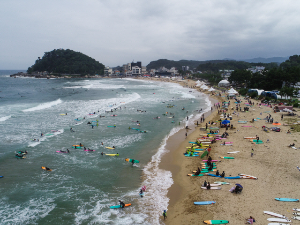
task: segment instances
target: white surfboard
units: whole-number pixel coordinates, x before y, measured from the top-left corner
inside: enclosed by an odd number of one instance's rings
[[[297,211],[300,212],[300,209],[296,208],[293,208],[293,211]]]
[[[290,222],[292,221],[287,219],[273,218],[268,218],[267,220],[271,222],[284,222],[285,223]]]
[[[296,217],[292,217],[292,219],[299,220],[300,220],[300,216],[294,216]]]
[[[300,211],[298,214],[298,212],[294,212],[296,213],[293,213],[293,215],[300,216]]]
[[[286,216],[276,213],[269,211],[264,211],[264,213],[272,216],[285,219],[286,217]]]
[[[234,154],[240,152],[238,151],[235,151],[231,152],[227,152],[227,154]]]
[[[220,190],[222,188],[220,187],[212,187],[209,189],[216,190]],[[203,189],[208,189],[205,187],[200,187]]]
[[[291,224],[281,223],[268,223],[268,225],[289,225]]]

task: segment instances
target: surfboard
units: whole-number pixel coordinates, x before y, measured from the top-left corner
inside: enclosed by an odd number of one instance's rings
[[[284,222],[285,223],[290,222],[292,221],[287,219],[273,218],[268,218],[267,220],[271,222]]]
[[[42,166],[41,168],[44,170],[48,171],[52,171],[52,169],[48,170],[46,170],[46,167]]]
[[[69,153],[66,151],[57,151],[55,152],[62,153]]]
[[[108,126],[106,127],[111,127],[115,128],[117,126]]]
[[[203,221],[205,224],[227,224],[230,222],[227,220],[207,220]]]
[[[104,148],[111,149],[116,149],[111,147],[106,147]]]
[[[256,177],[251,175],[241,174],[237,174],[241,176],[241,178],[248,179],[259,179]]]
[[[223,177],[226,179],[240,179],[242,177],[238,176],[234,176],[236,177]]]
[[[207,205],[214,204],[217,202],[213,201],[201,201],[199,202],[194,202],[195,205]]]
[[[256,139],[256,137],[244,137],[244,139]]]
[[[221,182],[217,181],[213,183],[218,183],[222,185],[229,185],[231,183],[225,182]]]
[[[300,216],[300,213],[296,212],[294,213],[293,214],[293,215]]]
[[[235,151],[231,152],[227,152],[227,154],[235,154],[239,152],[240,151]]]
[[[65,116],[67,114],[61,114],[59,115]]]
[[[285,198],[275,198],[275,200],[279,201],[292,202],[299,202],[299,199]]]
[[[221,187],[212,187],[209,189],[214,190],[221,190]],[[203,189],[207,189],[207,187],[200,187]]]
[[[106,154],[104,155],[111,156],[119,156],[119,154]]]
[[[293,208],[293,211],[297,211],[300,212],[300,208]]]
[[[187,174],[187,176],[203,176],[203,174],[196,175],[192,174]]]
[[[264,213],[272,216],[285,219],[286,217],[286,216],[276,213],[268,211],[264,211]]]
[[[72,146],[72,148],[79,149],[83,148],[82,147],[76,146]]]
[[[221,157],[219,158],[226,159],[234,159],[234,157]]]
[[[126,157],[125,161],[130,162],[132,162],[133,159],[127,158]],[[134,160],[134,163],[139,163],[139,161],[138,160]]]
[[[91,150],[87,149],[83,151],[96,151],[91,149],[89,149]]]
[[[114,206],[110,206],[111,209],[115,209],[120,208],[122,207],[120,205],[116,205]],[[131,203],[127,203],[129,204],[125,204],[125,207],[131,206]]]
[[[294,216],[296,217],[291,217],[291,218],[296,220],[300,220],[300,216]]]
[[[211,184],[210,183],[211,187],[217,187],[222,185],[220,184]],[[204,187],[204,185],[200,186],[203,187]]]
[[[208,151],[204,151],[204,152],[201,156],[201,158],[206,157],[204,156],[208,155]]]

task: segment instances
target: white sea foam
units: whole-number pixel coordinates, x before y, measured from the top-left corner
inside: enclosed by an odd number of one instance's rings
[[[23,110],[21,111],[26,112],[30,112],[34,111],[41,110],[52,107],[53,106],[57,105],[63,102],[62,101],[61,99],[56,99],[58,100],[50,102],[39,104],[38,106]]]
[[[0,122],[2,122],[7,120],[12,117],[11,116],[11,115],[3,117],[0,118]]]
[[[170,133],[163,140],[160,147],[155,155],[153,155],[151,160],[145,167],[143,171],[146,177],[142,185],[147,187],[147,196],[148,200],[147,204],[143,203],[140,204],[143,212],[150,214],[151,221],[149,222],[152,224],[159,224],[159,218],[163,210],[167,210],[169,199],[167,196],[168,190],[173,183],[172,174],[170,171],[163,170],[158,167],[160,163],[163,155],[167,153],[166,147],[166,143],[169,137],[173,135],[178,132],[182,128],[178,127],[172,129]]]
[[[32,199],[25,203],[21,205],[14,205],[2,200],[0,202],[0,215],[1,213],[0,222],[2,224],[21,224],[19,225],[28,224],[35,224],[38,219],[46,217],[55,207],[56,205],[53,199],[49,198],[46,199],[43,198],[39,199]]]

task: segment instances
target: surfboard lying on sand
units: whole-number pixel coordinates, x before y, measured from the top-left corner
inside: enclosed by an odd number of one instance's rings
[[[234,157],[221,157],[219,158],[226,159],[234,159]]]
[[[235,154],[239,152],[240,151],[235,151],[231,152],[227,152],[227,154]]]
[[[264,211],[264,213],[272,216],[285,219],[286,217],[286,216],[276,213],[268,211]]]
[[[187,174],[187,176],[203,176],[203,174],[196,175],[192,174]]]
[[[300,208],[293,208],[293,211],[297,211],[300,212]]]
[[[268,225],[289,225],[291,224],[281,223],[268,223]]]
[[[210,183],[211,187],[217,187],[222,185],[220,184],[211,184]],[[202,187],[204,187],[203,184]]]
[[[268,218],[267,220],[271,222],[284,222],[285,223],[290,222],[292,221],[287,219],[273,218]]]
[[[203,221],[205,224],[227,224],[230,222],[227,220],[207,220]]]
[[[212,187],[209,189],[214,190],[221,190],[221,187]],[[203,189],[207,189],[207,187],[200,187]]]
[[[202,201],[198,202],[194,202],[195,205],[208,205],[216,203],[215,201]]]
[[[217,181],[213,183],[224,185],[229,185],[231,183],[225,182],[221,182]]]
[[[275,200],[279,201],[292,202],[299,202],[299,199],[285,198],[275,198]]]
[[[291,217],[291,218],[296,220],[300,220],[300,216],[294,216],[296,217]]]
[[[256,139],[256,137],[244,137],[244,139]]]

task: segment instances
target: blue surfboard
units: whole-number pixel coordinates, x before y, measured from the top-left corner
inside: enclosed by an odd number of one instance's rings
[[[285,198],[275,198],[275,200],[279,201],[292,202],[299,202],[299,199]]]
[[[194,202],[195,205],[208,205],[216,203],[215,201],[202,201],[198,202]]]

